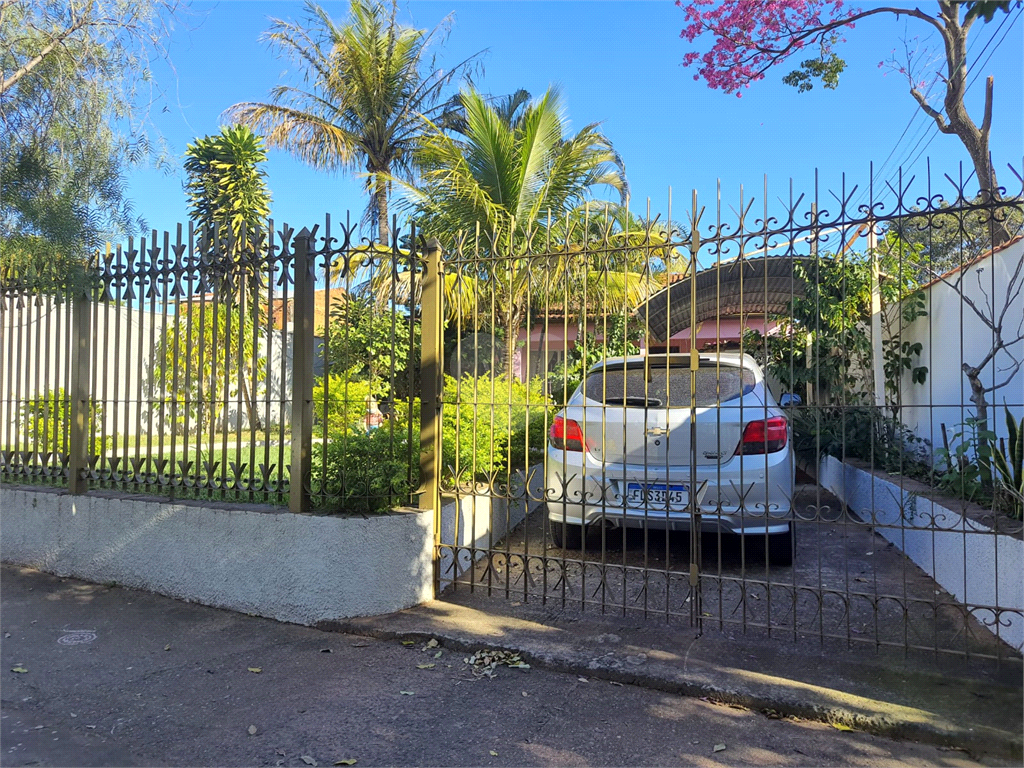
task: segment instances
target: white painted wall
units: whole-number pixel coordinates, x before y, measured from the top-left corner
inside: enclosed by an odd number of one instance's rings
[[[95,582],[112,582],[204,604],[300,624],[397,611],[433,598],[433,514],[405,511],[365,519],[296,515],[272,507],[197,506],[127,497],[113,498],[92,494],[76,497],[65,493],[0,486],[2,521],[0,560]]]
[[[950,439],[966,418],[976,416],[968,382],[961,369],[962,363],[977,365],[991,347],[992,332],[951,286],[939,281],[926,289],[928,315],[917,319],[903,334],[906,340],[923,344],[921,363],[929,368],[925,385],[912,384],[908,374],[902,382],[902,421],[920,437],[929,440],[934,448],[942,447],[941,425],[945,423]],[[1016,295],[1007,296],[1007,286],[1014,269],[1024,258],[1024,239],[1018,241],[962,270],[962,292],[989,317],[1005,312],[1004,339],[1017,336],[1024,321],[1024,291],[1020,288],[1024,274],[1018,279]],[[988,402],[997,404],[992,422],[998,434],[1005,436],[1004,399],[1019,421],[1024,413],[1024,370],[1019,370],[1009,382],[988,396]],[[1013,360],[1004,352],[985,368],[984,382],[999,382],[1006,378],[1006,370]],[[1024,341],[1019,341],[1009,350],[1018,361],[1024,359]],[[954,283],[958,275],[950,275],[946,279]]]
[[[478,495],[462,495],[455,501],[443,505],[440,518],[439,591],[443,591],[470,568],[472,564],[486,555],[488,548],[498,548],[505,536],[524,520],[532,504],[543,499],[543,465],[536,465],[528,471],[529,483],[520,472],[507,497],[488,494],[484,488]]]
[[[912,481],[892,482],[827,455],[822,460],[818,479],[822,486],[833,493],[865,522],[875,526],[875,531],[897,547],[959,601],[972,609],[972,616],[1018,651],[1024,647],[1024,541],[1005,534],[996,534],[988,527],[964,517],[954,510],[907,490],[906,486],[917,486]]]
[[[146,401],[158,397],[159,369],[153,369],[165,328],[175,322],[174,316],[111,304],[95,303],[92,324],[93,336],[91,386],[94,399],[102,404],[103,426],[106,434],[132,435],[143,434],[150,429],[150,420],[154,413]],[[70,303],[55,304],[49,297],[36,301],[25,299],[21,308],[6,301],[7,309],[0,314],[0,444],[8,445],[20,423],[19,404],[60,388],[69,391],[70,361],[69,331],[70,323]],[[293,345],[291,330],[274,331],[259,339],[260,353],[267,361],[267,380],[256,392],[262,419],[272,424],[286,422],[290,419]],[[240,396],[227,405],[226,420],[232,426],[245,419],[245,408]]]

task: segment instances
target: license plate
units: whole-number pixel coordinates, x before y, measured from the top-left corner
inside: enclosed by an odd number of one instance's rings
[[[636,507],[660,507],[664,508],[666,504],[670,507],[685,507],[689,500],[689,485],[648,484],[627,483],[625,499],[627,506]]]

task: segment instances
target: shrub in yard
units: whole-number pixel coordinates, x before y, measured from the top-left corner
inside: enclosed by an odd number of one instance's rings
[[[524,468],[542,458],[546,442],[546,432],[550,424],[551,401],[544,393],[542,380],[536,379],[526,383],[504,376],[466,377],[459,380],[446,376],[443,400],[445,404],[442,434],[443,450],[443,472],[461,483],[491,479],[507,478],[512,471]]]
[[[46,391],[42,396],[28,401],[21,408],[22,438],[37,452],[66,452],[70,430],[70,402],[63,388]],[[101,454],[103,448],[96,424],[102,420],[102,404],[93,403],[87,421],[88,434],[92,435],[92,453]],[[108,445],[113,445],[113,436],[108,436],[107,441]]]

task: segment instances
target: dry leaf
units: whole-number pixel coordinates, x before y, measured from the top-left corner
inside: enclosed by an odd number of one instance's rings
[[[497,757],[498,755],[498,753],[496,751],[492,750],[490,750],[489,755]]]
[[[726,750],[726,745],[723,743],[718,744],[714,745],[713,749],[713,753],[721,752],[722,751]]]
[[[302,755],[301,760],[307,765],[312,766],[316,766],[317,764],[316,760],[311,757],[307,755]]]
[[[578,677],[578,681],[583,683],[587,683],[590,681],[585,677]]]
[[[838,730],[847,732],[855,730],[853,728],[844,724],[838,723],[832,723],[832,727]]]
[[[29,669],[22,667],[24,666],[16,666],[12,668],[12,671],[16,673],[27,673]]]
[[[357,764],[357,759],[353,759],[349,758],[351,759],[346,759],[338,760],[333,763],[334,766],[351,766]]]
[[[438,647],[439,643],[436,639],[432,639],[427,642],[425,649],[430,649]]]
[[[171,650],[171,646],[169,644],[164,646],[164,650],[166,651],[170,651]]]
[[[415,642],[414,640],[404,640],[400,643],[404,646],[410,646],[416,643]]]
[[[250,735],[256,735],[258,731],[257,727],[254,725],[250,725],[247,730]]]
[[[262,668],[260,667],[248,667],[249,672],[258,674],[262,672]]]
[[[408,695],[410,696],[415,695],[413,691],[400,690],[400,694],[403,695]]]
[[[439,650],[434,654],[434,658],[437,659],[441,658],[443,654],[443,651]]]
[[[435,668],[433,667],[437,666],[433,663],[430,663],[426,664],[421,664],[417,665],[417,668],[422,670]]]

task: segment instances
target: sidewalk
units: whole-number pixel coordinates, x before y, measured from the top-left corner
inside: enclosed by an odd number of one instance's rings
[[[679,695],[679,691],[712,693],[730,679],[737,701],[765,694],[814,704],[826,689],[851,692],[858,687],[808,682],[808,664],[798,670],[803,684],[780,683],[770,659],[748,660],[760,674],[715,666],[712,647],[675,634],[675,646],[683,655],[660,649],[669,637],[647,626],[610,632],[606,621],[579,620],[573,628],[547,626],[528,617],[481,613],[468,606],[437,602],[394,616],[350,623],[356,635],[283,624],[134,591],[58,578],[27,569],[2,567],[0,765],[204,765],[329,766],[348,759],[360,765],[938,765],[1014,764],[1012,760],[834,728],[828,725]],[[988,721],[987,739],[1016,717],[1019,738],[1020,686],[971,683],[966,690],[953,678],[946,699],[962,701],[963,716]],[[476,675],[463,660],[471,650],[521,646],[530,669],[497,668],[492,678]],[[900,701],[891,709],[894,721],[928,711],[939,723],[950,713]],[[835,697],[841,706],[871,708],[888,681],[879,678],[873,702]],[[432,637],[441,644],[425,648]]]

